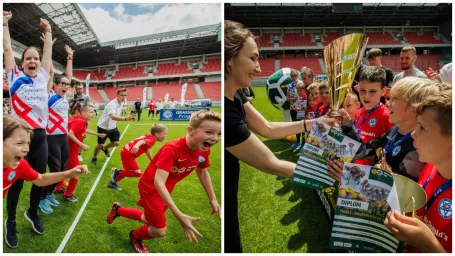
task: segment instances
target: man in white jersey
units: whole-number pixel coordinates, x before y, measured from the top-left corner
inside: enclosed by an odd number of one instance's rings
[[[135,114],[131,114],[127,117],[123,117],[120,115],[122,102],[124,102],[127,96],[127,88],[122,88],[117,91],[117,97],[109,102],[105,107],[104,111],[99,119],[97,124],[98,128],[97,132],[107,134],[107,136],[103,138],[98,137],[98,143],[94,151],[94,155],[91,162],[93,165],[97,165],[97,156],[100,150],[104,152],[107,157],[110,157],[110,152],[109,154],[108,148],[117,146],[119,145],[120,133],[116,125],[117,121],[127,121],[132,120],[135,116]],[[104,144],[108,137],[111,142],[104,147]]]

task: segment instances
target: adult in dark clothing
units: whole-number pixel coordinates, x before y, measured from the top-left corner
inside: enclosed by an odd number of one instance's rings
[[[142,105],[140,101],[140,98],[137,98],[137,100],[134,104],[134,107],[137,114],[138,120],[139,122],[140,120],[140,118],[142,110]]]
[[[259,52],[252,33],[241,24],[236,22],[225,20],[224,24],[225,32],[224,50],[225,58],[224,92],[225,98],[224,108],[225,114],[225,159],[224,163],[225,187],[224,193],[225,197],[225,253],[237,253],[242,252],[238,214],[238,202],[237,197],[240,168],[239,160],[264,172],[284,177],[291,177],[296,165],[294,163],[277,159],[273,152],[262,143],[254,133],[267,138],[280,138],[305,131],[312,126],[314,120],[303,120],[295,122],[268,122],[247,100],[241,89],[249,87],[253,76],[261,72],[260,66],[258,62]],[[335,120],[324,117],[322,121],[330,122]]]

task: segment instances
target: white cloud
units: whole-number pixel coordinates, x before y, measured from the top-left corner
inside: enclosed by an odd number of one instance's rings
[[[167,4],[155,13],[149,13],[137,15],[131,15],[125,14],[125,6],[119,4],[114,8],[113,15],[110,15],[108,11],[98,7],[87,10],[83,6],[79,5],[82,11],[100,40],[102,42],[110,41],[171,31],[219,23],[221,22],[221,4]],[[150,4],[141,4],[143,8],[151,8]]]

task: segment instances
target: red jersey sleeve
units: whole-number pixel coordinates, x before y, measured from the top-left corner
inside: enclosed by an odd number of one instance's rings
[[[168,172],[171,172],[171,170],[174,165],[175,159],[179,157],[173,146],[168,145],[164,145],[160,150],[161,151],[158,157],[155,165],[158,169],[159,168]],[[157,157],[156,154],[155,157]]]
[[[19,172],[19,178],[24,180],[27,181],[32,181],[38,178],[39,174],[39,173],[32,168],[25,159],[21,159],[21,160],[20,164],[16,170],[17,171]]]
[[[152,138],[149,137],[143,140],[147,143],[145,144],[147,148],[148,148],[152,147],[155,143],[155,140]]]

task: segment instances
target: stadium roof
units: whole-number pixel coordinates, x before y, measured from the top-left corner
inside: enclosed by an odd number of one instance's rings
[[[322,3],[262,3],[258,4],[252,3],[227,3],[225,6],[225,19],[233,20],[241,23],[250,28],[273,27],[317,27],[364,26],[398,26],[405,25],[420,26],[439,25],[445,22],[451,22],[452,14],[452,3],[403,3],[399,4],[391,3],[340,4]]]
[[[53,47],[53,60],[65,65],[66,59],[65,45],[69,45],[75,51],[74,58],[74,67],[76,68],[141,61],[180,57],[214,53],[221,53],[221,44],[218,40],[218,24],[156,34],[152,35],[101,43],[95,33],[77,5],[68,3],[62,4],[4,3],[3,8],[13,13],[13,18],[9,23],[11,38],[27,46],[41,46],[42,42],[40,36],[42,31],[39,25],[39,18],[45,18],[51,23],[53,30],[53,37],[58,39]]]

